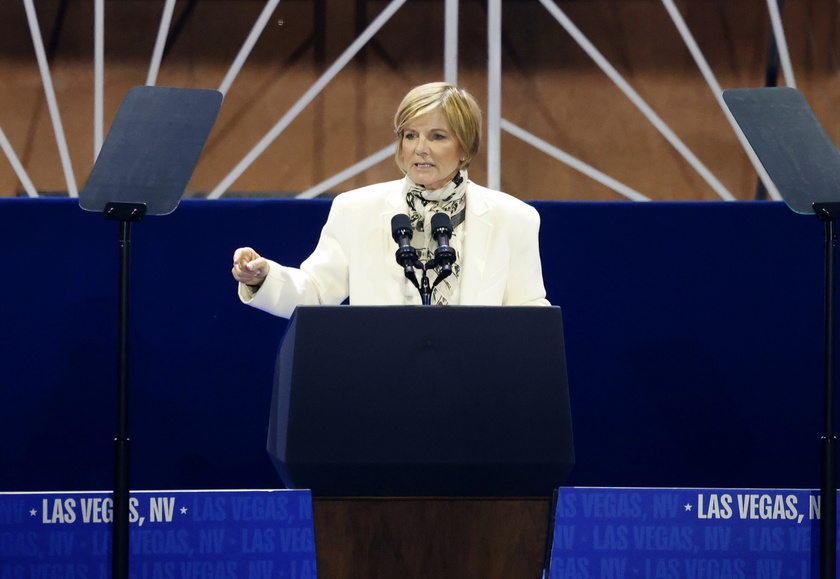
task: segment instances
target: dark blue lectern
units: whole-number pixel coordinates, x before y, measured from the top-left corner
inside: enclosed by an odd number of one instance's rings
[[[561,314],[558,307],[405,307],[319,306],[298,308],[291,319],[277,359],[268,448],[285,484],[290,488],[310,488],[315,496],[344,497],[549,497],[565,480],[575,465]]]

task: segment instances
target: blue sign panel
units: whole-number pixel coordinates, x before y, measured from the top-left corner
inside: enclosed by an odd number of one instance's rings
[[[554,530],[550,578],[555,579],[772,579],[809,579],[817,576],[819,564],[819,492],[809,490],[723,489],[574,488],[559,489]]]
[[[182,491],[132,492],[130,500],[130,577],[138,579],[307,579],[316,577],[315,544],[310,491],[272,491]],[[112,497],[110,493],[0,493],[0,579],[105,579],[111,576]]]

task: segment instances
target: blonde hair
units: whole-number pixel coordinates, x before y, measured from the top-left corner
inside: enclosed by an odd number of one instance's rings
[[[394,118],[394,126],[398,141],[397,151],[395,157],[397,166],[406,174],[406,169],[402,163],[403,138],[406,125],[417,117],[439,109],[442,113],[453,132],[456,140],[465,157],[458,167],[459,170],[467,168],[477,153],[480,145],[481,135],[482,113],[474,98],[465,90],[444,82],[434,82],[415,87],[406,94],[398,108]]]

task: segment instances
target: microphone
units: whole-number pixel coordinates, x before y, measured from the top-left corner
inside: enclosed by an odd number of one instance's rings
[[[438,246],[435,250],[434,254],[435,260],[435,265],[442,268],[440,277],[444,277],[451,273],[451,266],[456,260],[456,251],[449,245],[449,241],[452,235],[452,227],[450,217],[445,213],[437,213],[432,216],[431,221],[432,235]]]
[[[418,258],[416,249],[409,244],[413,236],[413,231],[409,217],[404,214],[398,214],[393,216],[391,221],[392,237],[399,246],[395,254],[397,263],[405,269],[405,276],[417,287],[419,287],[413,267],[421,265]]]

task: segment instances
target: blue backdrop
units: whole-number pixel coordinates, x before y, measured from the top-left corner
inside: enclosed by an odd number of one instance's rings
[[[823,226],[816,218],[796,215],[779,202],[593,203],[535,202],[542,217],[541,250],[549,300],[563,307],[577,460],[569,485],[596,486],[817,488],[819,484],[819,441],[822,430],[823,292]],[[264,451],[274,358],[286,321],[240,305],[230,273],[232,250],[246,244],[283,263],[297,265],[312,250],[329,208],[329,200],[185,200],[171,216],[148,218],[132,227],[131,400],[129,430],[132,441],[132,489],[277,488],[282,485]],[[82,210],[70,199],[5,199],[0,201],[0,248],[4,264],[0,294],[0,491],[112,489],[112,441],[115,435],[118,224]]]

